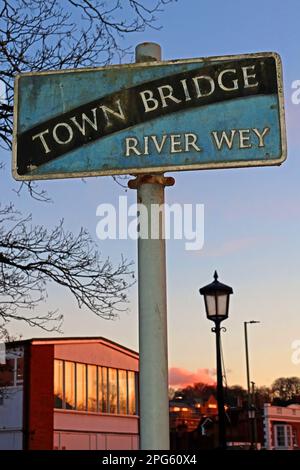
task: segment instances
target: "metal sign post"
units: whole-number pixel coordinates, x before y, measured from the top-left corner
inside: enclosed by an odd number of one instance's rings
[[[174,185],[174,178],[157,175],[140,175],[134,180],[128,182],[129,187],[137,190],[137,203],[144,205],[145,211],[140,211],[140,236],[147,227],[148,237],[144,239],[141,235],[138,240],[138,252],[139,342],[140,418],[140,448],[147,450],[169,450],[169,416],[168,393],[168,356],[167,333],[166,267],[164,228],[164,187]],[[144,43],[137,46],[136,51],[136,62],[161,61],[161,50],[159,45],[152,43]],[[162,217],[151,217],[153,205],[160,205]],[[159,235],[154,240],[151,235],[153,232]]]

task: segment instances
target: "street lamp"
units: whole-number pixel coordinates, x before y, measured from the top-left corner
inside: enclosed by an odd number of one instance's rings
[[[226,449],[226,428],[224,404],[224,399],[223,380],[221,356],[220,337],[221,330],[226,331],[224,327],[222,329],[220,325],[222,321],[228,318],[229,306],[229,300],[230,296],[233,292],[232,288],[219,282],[217,272],[215,271],[214,276],[214,280],[211,284],[207,285],[199,290],[200,294],[204,296],[205,306],[207,318],[215,323],[215,327],[211,329],[216,335],[216,351],[217,373],[217,398],[218,406],[219,428],[219,447],[222,449]]]
[[[261,322],[252,320],[250,321],[245,321],[244,324],[245,347],[246,363],[247,382],[248,402],[248,414],[250,422],[251,440],[251,449],[256,448],[256,442],[254,446],[256,431],[256,426],[255,422],[256,418],[256,414],[254,404],[251,396],[250,383],[250,375],[249,358],[248,343],[248,339],[247,324],[257,324]]]

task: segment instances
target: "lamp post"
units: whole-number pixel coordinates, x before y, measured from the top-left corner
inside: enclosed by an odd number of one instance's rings
[[[254,447],[255,433],[255,410],[252,405],[252,400],[250,386],[250,376],[249,357],[248,342],[248,338],[247,325],[250,324],[257,324],[261,322],[252,320],[244,322],[245,349],[246,363],[247,385],[247,390],[248,396],[247,394],[248,401],[247,399],[248,405],[248,416],[250,421],[251,443],[251,449],[255,448]]]
[[[254,412],[253,421],[253,432],[254,444],[253,448],[257,450],[257,427],[257,416],[255,400],[255,382],[251,381],[252,391],[251,390],[252,402],[252,408]]]
[[[214,276],[214,280],[211,284],[207,285],[199,290],[200,294],[204,296],[205,306],[207,318],[215,323],[215,327],[211,329],[216,335],[216,352],[217,374],[217,397],[218,407],[219,429],[219,445],[220,449],[226,449],[226,426],[224,404],[224,398],[223,379],[221,355],[221,340],[220,336],[221,330],[226,331],[226,329],[220,326],[222,321],[228,318],[229,304],[230,295],[234,292],[232,288],[219,282],[217,272],[215,271]]]

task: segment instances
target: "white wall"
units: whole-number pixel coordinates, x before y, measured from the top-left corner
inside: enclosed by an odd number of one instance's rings
[[[23,446],[23,435],[22,431],[0,431],[0,450],[22,450]]]
[[[5,389],[1,388],[1,393],[5,394],[0,402],[0,450],[13,450],[22,449],[22,438],[23,416],[23,386],[18,386],[16,387],[8,387]]]

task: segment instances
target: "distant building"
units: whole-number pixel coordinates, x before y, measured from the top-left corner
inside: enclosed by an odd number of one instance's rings
[[[186,429],[186,431],[192,431],[197,428],[201,416],[198,410],[191,405],[185,402],[181,402],[176,400],[174,401],[170,401],[169,405],[170,419],[170,428],[171,432],[180,429]]]
[[[173,431],[180,427],[180,429],[184,425],[188,431],[193,431],[198,427],[202,418],[211,417],[216,417],[218,414],[218,407],[216,398],[211,394],[207,400],[197,398],[192,400],[192,402],[188,402],[182,396],[176,397],[169,402],[170,420],[170,430]],[[229,408],[225,405],[225,411]]]
[[[296,404],[289,405],[285,407],[279,406],[273,406],[269,404],[264,404],[264,426],[265,448],[269,450],[298,450],[300,442],[300,405]]]
[[[200,411],[203,416],[217,416],[218,414],[218,406],[216,398],[212,395],[210,395],[210,396],[206,402],[204,402],[200,408]],[[225,410],[227,410],[227,405],[225,405]]]
[[[138,449],[139,445],[138,402],[138,353],[104,338],[60,338],[58,339],[32,339],[7,344],[6,365],[0,365],[0,449],[113,449]]]
[[[211,394],[207,400],[200,398],[194,398],[187,401],[182,394],[173,398],[170,402],[170,416],[171,446],[172,450],[195,449],[213,449],[218,447],[218,405],[215,396]],[[226,419],[226,434],[228,447],[238,449],[249,449],[252,445],[259,449],[262,448],[264,439],[263,431],[262,416],[261,410],[256,411],[255,427],[256,429],[256,443],[251,443],[251,432],[248,412],[246,406],[231,406],[225,405]]]
[[[216,398],[211,394],[206,401],[201,398],[197,398],[187,401],[183,395],[175,395],[174,399],[169,402],[170,418],[171,446],[171,450],[197,449],[203,449],[214,448],[216,445],[216,439],[217,433],[215,430],[215,420],[218,413]]]

